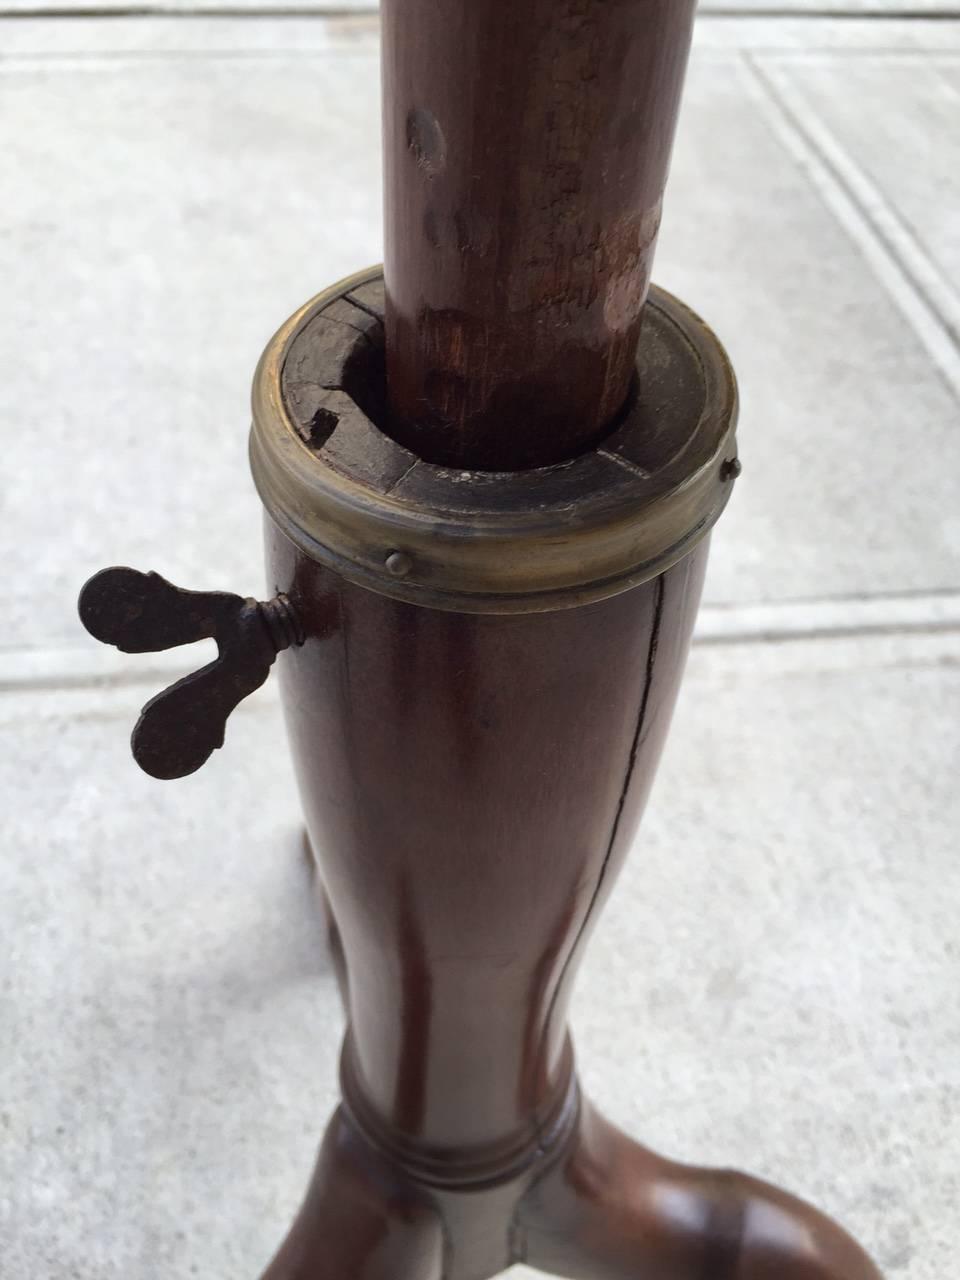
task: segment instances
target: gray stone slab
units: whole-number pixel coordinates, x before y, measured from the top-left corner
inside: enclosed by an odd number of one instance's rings
[[[960,440],[956,433],[957,396],[931,351],[933,341],[943,339],[945,360],[958,367],[956,351],[939,330],[929,334],[904,307],[916,300],[911,282],[885,278],[890,259],[854,206],[841,220],[831,198],[846,198],[827,171],[810,172],[816,156],[794,151],[760,79],[735,55],[717,54],[693,62],[665,209],[656,275],[709,319],[731,352],[742,385],[741,444],[744,474],[717,534],[707,598],[714,603],[924,590],[956,585],[960,574]]]
[[[903,15],[954,15],[958,12],[956,0],[700,0],[699,11],[706,14],[716,13],[749,15],[754,14],[780,14],[821,16],[827,14],[881,17]]]
[[[887,1274],[905,1280],[944,1280],[960,1245],[956,1207],[960,1148],[960,1040],[956,759],[960,750],[960,657],[955,636],[702,646],[695,653],[649,819],[590,949],[573,1016],[585,1082],[612,1118],[676,1157],[747,1166],[820,1200],[869,1241]],[[189,1275],[255,1277],[287,1224],[306,1182],[316,1140],[334,1097],[340,1010],[315,919],[273,685],[231,720],[227,744],[196,777],[164,786],[140,776],[127,756],[126,736],[143,689],[53,691],[0,699],[0,723],[17,750],[4,756],[2,838],[0,923],[10,958],[2,991],[0,1214],[4,1280],[75,1274],[100,1280],[186,1280]]]
[[[765,61],[768,71],[828,155],[843,180],[856,190],[883,234],[890,235],[893,249],[909,257],[929,259],[929,274],[940,277],[940,285],[954,293],[950,319],[960,334],[960,308],[955,285],[960,276],[960,212],[960,67],[955,59],[893,51],[851,58],[813,52],[797,57],[769,57]]]
[[[172,14],[111,14],[108,21],[80,16],[0,16],[0,45],[6,58],[15,58],[20,69],[38,62],[99,58],[115,59],[124,54],[154,61],[167,55],[199,55],[216,60],[283,55],[290,59],[313,59],[319,54],[339,53],[378,56],[379,15],[360,10],[333,15],[313,14],[272,15],[252,13],[237,17],[220,13],[193,13],[188,19]],[[912,31],[927,24],[911,23],[905,26]],[[846,24],[840,24],[837,35],[841,35]]]
[[[175,788],[152,783],[131,764],[126,739],[144,690],[57,692],[25,700],[9,694],[0,703],[3,730],[19,747],[3,764],[3,858],[0,862],[0,918],[7,959],[2,994],[0,1213],[4,1280],[77,1275],[98,1280],[185,1280],[191,1276],[257,1276],[308,1177],[323,1118],[334,1103],[340,1015],[334,980],[314,917],[293,792],[273,699],[254,701],[229,725],[227,746],[197,775]]]

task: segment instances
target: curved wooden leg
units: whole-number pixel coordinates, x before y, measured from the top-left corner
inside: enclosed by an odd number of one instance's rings
[[[833,1221],[804,1202],[760,1180],[733,1171],[701,1169],[668,1161],[631,1140],[584,1103],[578,1130],[565,1156],[528,1192],[517,1213],[525,1263],[576,1280],[882,1280],[878,1270],[856,1242]]]
[[[565,1014],[580,955],[634,836],[667,729],[695,614],[706,557],[706,544],[656,579],[588,607],[511,616],[461,614],[403,604],[332,576],[273,529],[270,578],[296,601],[309,639],[283,665],[286,712],[311,840],[322,857],[316,883],[347,1002],[348,1031],[341,1065],[346,1111],[333,1120],[305,1206],[265,1280],[486,1280],[519,1260],[576,1280],[880,1280],[858,1246],[828,1219],[788,1195],[738,1174],[692,1169],[665,1161],[625,1137],[576,1100]],[[328,599],[336,591],[338,628],[324,630]]]
[[[283,1245],[263,1275],[262,1280],[439,1280],[443,1272],[443,1232],[440,1217],[433,1205],[375,1151],[338,1108],[329,1124],[306,1199]]]

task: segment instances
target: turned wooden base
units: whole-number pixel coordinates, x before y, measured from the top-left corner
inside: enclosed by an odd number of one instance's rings
[[[341,1107],[329,1123],[307,1197],[292,1230],[261,1280],[486,1280],[516,1262],[577,1280],[878,1280],[881,1275],[854,1240],[824,1214],[775,1187],[740,1173],[683,1166],[663,1159],[625,1136],[578,1096],[569,1128],[559,1143],[518,1174],[484,1187],[436,1188],[417,1180],[368,1140]]]
[[[602,1118],[573,1082],[565,1112],[549,1142],[521,1167],[477,1185],[441,1186],[426,1180],[384,1151],[343,1105],[330,1120],[307,1196],[296,1222],[262,1280],[486,1280],[518,1262],[573,1280],[881,1280],[880,1273],[857,1243],[831,1219],[799,1199],[767,1183],[735,1171],[698,1168],[669,1161],[640,1145]],[[331,955],[345,998],[347,978],[342,944],[307,836],[304,847],[317,878],[317,897],[328,931]]]
[[[879,1273],[856,1243],[828,1218],[785,1193],[743,1175],[679,1166],[648,1151],[606,1123],[580,1095],[567,1026],[569,997],[580,954],[633,839],[669,723],[698,602],[706,555],[706,543],[654,580],[586,606],[519,615],[471,614],[415,606],[343,580],[268,525],[270,584],[291,599],[307,639],[278,663],[292,750],[348,1022],[340,1070],[343,1102],[328,1128],[302,1211],[262,1280],[487,1280],[518,1261],[575,1280],[879,1280]]]

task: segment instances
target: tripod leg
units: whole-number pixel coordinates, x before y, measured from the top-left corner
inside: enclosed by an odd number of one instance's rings
[[[261,1280],[440,1280],[443,1270],[443,1236],[440,1218],[433,1206],[400,1178],[393,1168],[358,1134],[339,1108],[329,1124],[306,1199],[283,1245],[263,1275]]]
[[[578,1131],[567,1154],[526,1196],[517,1214],[526,1263],[573,1280],[881,1280],[880,1273],[855,1241],[826,1216],[788,1193],[738,1172],[702,1169],[669,1162],[632,1141],[585,1104]]]

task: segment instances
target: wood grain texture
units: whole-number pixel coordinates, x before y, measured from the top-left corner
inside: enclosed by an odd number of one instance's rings
[[[564,460],[601,438],[628,398],[690,38],[694,0],[528,0],[513,6],[498,0],[384,0],[383,9],[386,327],[388,392],[397,439],[431,462],[484,469],[512,469]]]
[[[634,837],[669,725],[698,601],[707,552],[705,543],[661,577],[604,601],[551,613],[521,615],[457,614],[413,606],[348,583],[304,554],[268,522],[268,557],[273,586],[289,594],[303,620],[308,640],[280,658],[284,706],[349,1025],[343,1056],[344,1103],[328,1129],[303,1207],[263,1280],[486,1280],[518,1262],[580,1280],[881,1280],[864,1251],[827,1216],[787,1193],[741,1173],[684,1166],[659,1156],[603,1121],[577,1088],[565,1020],[580,956]]]
[[[736,1171],[694,1167],[666,1159],[636,1142],[604,1120],[588,1102],[583,1104],[575,1134],[566,1152],[523,1199],[517,1212],[516,1230],[523,1259],[534,1268],[576,1280],[883,1280],[878,1270],[857,1242],[828,1216],[798,1198],[759,1179]]]
[[[515,616],[458,614],[410,606],[348,583],[312,561],[269,525],[271,576],[287,590],[308,635],[302,648],[286,653],[280,671],[287,719],[308,828],[342,943],[348,987],[349,1027],[344,1072],[348,1100],[387,1147],[416,1163],[444,1170],[501,1167],[533,1148],[565,1102],[572,1072],[565,1015],[580,948],[634,834],[669,721],[698,601],[706,546],[654,581],[592,606]]]

